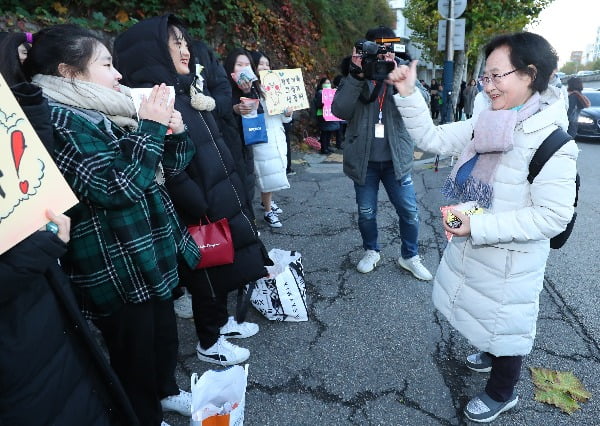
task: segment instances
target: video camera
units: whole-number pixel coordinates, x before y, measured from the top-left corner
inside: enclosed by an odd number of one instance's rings
[[[405,45],[401,43],[401,38],[379,38],[374,41],[360,40],[355,43],[356,54],[361,56],[362,66],[362,71],[366,79],[381,81],[385,79],[390,72],[394,70],[395,66],[393,62],[379,59],[379,55],[387,54],[392,52],[396,54],[405,53]],[[408,63],[403,61],[396,57],[396,61],[399,65]]]

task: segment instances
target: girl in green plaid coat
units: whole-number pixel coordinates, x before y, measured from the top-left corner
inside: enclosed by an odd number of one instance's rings
[[[61,25],[45,29],[34,35],[34,42],[24,67],[27,76],[42,89],[49,101],[57,145],[53,153],[56,163],[81,202],[67,213],[72,219],[71,240],[62,264],[72,280],[82,311],[101,331],[109,351],[111,362],[124,387],[142,425],[162,425],[162,406],[190,414],[188,393],[179,390],[174,377],[178,345],[177,331],[170,290],[178,284],[177,266],[179,257],[192,267],[199,262],[198,248],[177,218],[171,201],[164,187],[165,178],[178,173],[186,167],[195,153],[179,113],[168,99],[169,92],[164,84],[153,88],[149,97],[143,100],[137,115],[127,88],[118,84],[121,76],[113,66],[111,55],[99,39],[87,31],[73,25]],[[166,135],[168,127],[173,134]]]

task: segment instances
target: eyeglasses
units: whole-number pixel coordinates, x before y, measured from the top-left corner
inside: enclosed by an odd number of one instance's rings
[[[507,72],[503,74],[491,74],[491,76],[487,76],[485,75],[478,78],[478,81],[482,86],[486,86],[492,82],[493,82],[494,85],[498,85],[502,80],[505,77],[517,71],[518,71],[518,69],[514,69],[511,71]]]

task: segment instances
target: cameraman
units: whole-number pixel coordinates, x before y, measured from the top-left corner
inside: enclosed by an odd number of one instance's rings
[[[414,143],[407,131],[393,99],[395,91],[394,86],[385,82],[381,72],[375,74],[379,81],[366,78],[362,68],[364,56],[357,55],[356,46],[353,51],[350,73],[342,82],[335,95],[332,106],[333,115],[348,121],[343,160],[344,173],[353,180],[358,208],[358,224],[366,253],[357,265],[358,272],[367,273],[375,268],[380,259],[376,217],[379,183],[383,182],[384,187],[398,215],[401,241],[401,254],[397,263],[420,280],[432,280],[432,275],[423,265],[418,254],[418,239],[419,221],[416,197],[411,175],[413,164]],[[365,37],[368,41],[396,37],[395,32],[386,26],[368,30]],[[400,60],[389,45],[387,54],[378,52],[377,60],[395,62],[394,66],[378,63],[378,69],[395,68]],[[427,92],[422,86],[418,86],[426,100],[429,101]],[[407,54],[402,54],[405,61],[410,59]],[[374,58],[368,58],[372,65]]]

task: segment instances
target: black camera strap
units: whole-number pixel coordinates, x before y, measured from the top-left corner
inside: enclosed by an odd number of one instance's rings
[[[382,81],[376,81],[375,86],[373,90],[368,98],[366,98],[361,94],[359,98],[360,101],[364,104],[369,104],[373,102],[379,95],[381,91],[381,90],[385,83]]]

